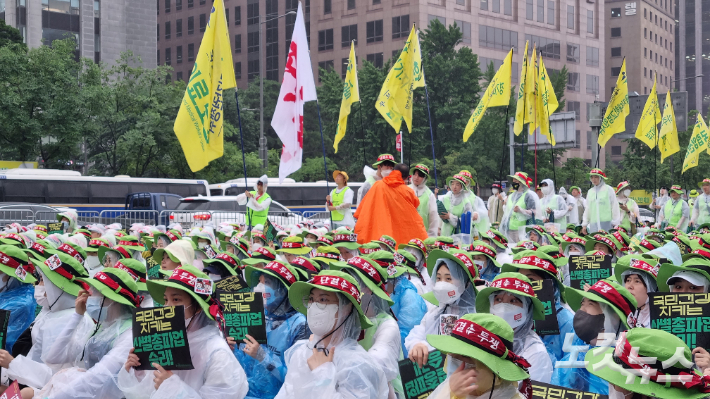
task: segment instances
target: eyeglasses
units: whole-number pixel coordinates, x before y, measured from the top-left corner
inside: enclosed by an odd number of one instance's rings
[[[302,298],[302,302],[305,308],[309,308],[314,302],[318,308],[322,310],[326,308],[327,305],[334,304],[339,304],[333,301],[326,297],[320,297],[315,299],[309,296]]]

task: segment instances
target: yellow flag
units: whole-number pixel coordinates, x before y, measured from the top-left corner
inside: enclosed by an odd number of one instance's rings
[[[343,90],[343,95],[340,110],[337,131],[334,141],[335,154],[338,152],[338,143],[344,138],[346,131],[348,117],[351,111],[352,103],[360,101],[357,74],[357,66],[354,47],[354,42],[351,42],[351,47],[347,70]]]
[[[514,126],[514,131],[517,136],[522,132],[525,123],[526,109],[526,93],[527,81],[528,59],[528,41],[526,41],[525,48],[523,55],[522,66],[520,74],[520,83],[518,88],[518,92],[516,104],[516,110]]]
[[[549,116],[556,111],[559,105],[556,95],[543,61],[542,57],[539,58],[539,69],[538,74],[536,104],[538,125],[540,129],[540,134],[546,137],[553,146],[556,145],[554,136],[550,130]]]
[[[231,50],[223,2],[222,0],[214,0],[208,24],[201,43],[174,126],[174,130],[180,143],[191,171],[195,172],[204,168],[210,161],[223,156],[223,90],[236,87]]]
[[[529,134],[532,134],[537,127],[536,101],[537,83],[538,78],[536,57],[537,57],[535,45],[534,46],[530,62],[527,69],[527,75],[526,80],[529,84],[526,85],[526,108],[525,123],[529,123]]]
[[[642,141],[652,149],[656,146],[658,130],[657,126],[661,119],[661,115],[658,102],[656,86],[656,78],[654,75],[654,84],[644,107],[643,113],[639,122],[635,135],[635,137]]]
[[[504,60],[503,63],[489,84],[484,94],[470,118],[465,129],[463,139],[465,143],[473,133],[475,129],[480,122],[485,112],[488,107],[505,106],[509,105],[510,99],[512,64],[512,59],[513,51],[512,48]]]
[[[671,99],[670,90],[667,94],[661,124],[659,144],[659,148],[661,155],[661,162],[662,164],[664,159],[680,150],[675,117]]]
[[[413,90],[425,86],[423,71],[421,67],[421,54],[418,35],[415,25],[411,31],[408,39],[397,61],[390,70],[377,99],[376,108],[398,134],[403,119],[411,134],[412,128]]]
[[[698,165],[698,160],[700,153],[707,150],[710,154],[710,148],[708,144],[709,140],[710,140],[708,128],[701,115],[702,114],[698,114],[696,123],[691,137],[688,146],[683,166],[682,173],[689,169]]]
[[[624,58],[615,87],[610,99],[599,133],[598,143],[602,148],[615,133],[625,132],[625,121],[626,117],[630,112],[628,94],[626,68],[626,63]]]

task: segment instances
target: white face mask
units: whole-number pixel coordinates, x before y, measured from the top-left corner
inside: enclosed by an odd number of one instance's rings
[[[94,269],[102,265],[98,256],[87,256],[87,258],[85,262],[85,266],[89,269]]]
[[[210,273],[208,275],[211,281],[216,282],[221,280],[223,278],[219,275]]]
[[[512,304],[506,303],[499,303],[491,306],[491,314],[498,316],[502,318],[514,329],[522,325],[526,320],[524,313],[524,308]]]
[[[194,313],[190,318],[186,318],[185,321],[185,327],[187,328],[189,325],[191,321],[194,316]],[[190,305],[186,307],[184,307],[184,311],[186,314],[186,310],[192,307],[194,305]]]
[[[629,197],[630,197],[631,191],[632,190],[626,189],[623,192],[624,196]]]
[[[49,305],[49,302],[46,296],[46,290],[44,285],[38,285],[34,287],[34,297],[36,301],[36,303],[40,306],[45,307]]]
[[[462,361],[447,355],[447,362],[446,372],[448,376],[451,376],[460,366],[463,362]],[[475,364],[465,363],[464,370],[476,369]]]
[[[105,308],[102,309],[101,305],[104,298],[97,296],[91,296],[87,299],[86,306],[86,313],[94,320],[98,322],[106,321],[107,313],[107,309]]]
[[[446,304],[450,304],[456,302],[462,294],[459,290],[454,284],[447,282],[440,281],[435,283],[433,290],[435,298],[437,299],[440,305]]]
[[[486,262],[482,261],[479,261],[477,260],[473,262],[478,266],[479,271],[481,271],[485,266]]]
[[[493,194],[498,194],[499,190],[497,188],[493,188],[492,191]]]
[[[200,249],[204,249],[208,246],[210,245],[208,243],[200,242],[198,244],[198,248]]]
[[[385,177],[389,176],[392,171],[393,170],[388,169],[384,169],[381,171],[381,175],[384,177]]]
[[[551,186],[544,186],[546,187],[542,187],[542,191],[544,195],[551,195],[553,190]]]
[[[263,283],[259,283],[254,287],[253,292],[260,292],[263,294],[265,291],[265,286]]]
[[[262,244],[257,242],[254,242],[252,245],[252,251],[255,251],[259,249],[260,248],[262,248]]]
[[[309,329],[317,336],[322,337],[331,332],[335,324],[335,316],[340,306],[336,304],[327,304],[323,310],[317,305],[314,303],[307,308],[307,321]]]

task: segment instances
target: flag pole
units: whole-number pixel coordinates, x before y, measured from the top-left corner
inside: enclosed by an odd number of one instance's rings
[[[430,109],[428,91],[428,84],[424,84],[427,102],[427,106],[428,116],[430,128],[430,132],[432,148],[433,161],[433,165],[435,177],[435,188],[438,189],[437,170],[436,165],[435,152],[433,132]],[[422,66],[422,74],[424,77],[424,71]]]
[[[319,100],[316,100],[318,115],[320,131],[321,136],[322,146],[324,165],[324,169],[325,179],[327,191],[327,195],[330,195],[329,183],[328,178],[328,173],[326,157],[326,153],[324,141],[323,131],[320,111]],[[332,231],[334,228],[332,217],[332,213],[329,211],[330,226]]]
[[[360,99],[359,104],[359,113],[361,125],[362,146],[363,162],[363,166],[367,163],[365,147],[366,138],[365,134],[363,121],[362,116],[362,102]]]
[[[235,87],[235,97],[236,101],[238,118],[240,134],[241,148],[243,163],[243,169],[245,181],[245,190],[248,190],[247,173],[245,158],[244,146],[243,137],[243,133],[240,114],[240,110],[238,98],[238,91]],[[251,219],[250,214],[247,207],[245,205],[247,220],[248,230],[251,232]],[[250,233],[250,239],[251,235]]]
[[[502,171],[504,167],[505,156],[507,139],[508,133],[506,128],[510,129],[509,128],[508,118],[509,108],[509,104],[506,108],[506,114],[504,124],[504,132],[503,153],[501,159],[501,165],[499,171],[499,179],[498,183],[500,187],[499,192],[503,192],[502,185]],[[498,212],[498,206],[496,206],[496,210],[495,217],[497,222]]]

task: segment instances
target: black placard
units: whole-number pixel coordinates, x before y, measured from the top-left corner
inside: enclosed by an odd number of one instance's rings
[[[554,287],[555,282],[550,279],[543,279],[545,280],[531,281],[531,282],[537,298],[541,301],[544,307],[545,320],[534,320],[534,327],[539,336],[554,335],[560,335],[559,325],[557,317],[557,312],[555,304]]]
[[[160,273],[161,265],[155,261],[152,257],[146,258],[146,265],[147,275],[148,279],[152,280],[163,279],[163,275]]]
[[[278,231],[268,219],[267,220],[264,225],[264,231],[267,242],[275,242]]]
[[[11,311],[8,310],[0,310],[0,348],[6,351],[7,333]]]
[[[535,381],[532,381],[532,399],[608,399],[608,396],[599,394],[576,390]]]
[[[235,339],[236,343],[242,343],[247,334],[261,344],[267,343],[263,298],[261,292],[246,292],[242,293],[234,292],[217,292],[217,297],[219,301],[224,307],[224,314],[226,330],[226,335]]]
[[[650,327],[668,332],[683,340],[692,349],[699,347],[706,348],[710,347],[710,293],[668,293],[656,292],[649,293]]]
[[[64,227],[63,223],[59,222],[55,223],[49,223],[47,227],[48,227],[48,234],[64,234]]]
[[[569,259],[570,287],[577,289],[583,289],[585,284],[593,285],[598,281],[612,276],[612,255],[571,255]]]
[[[238,292],[248,287],[248,286],[241,276],[241,271],[238,271],[236,275],[225,278],[220,280],[215,283],[215,291],[229,293]]]
[[[426,363],[422,369],[415,363],[408,359],[399,361],[399,368],[406,399],[420,399],[428,397],[438,386],[446,380],[447,375],[443,368],[445,356],[439,350],[435,350],[429,353],[427,364]]]
[[[186,330],[183,306],[170,307],[139,308],[134,310],[133,317],[133,339],[134,353],[139,357],[141,365],[135,369],[142,370],[154,370],[152,363],[160,364],[165,370],[189,370],[193,369]]]

